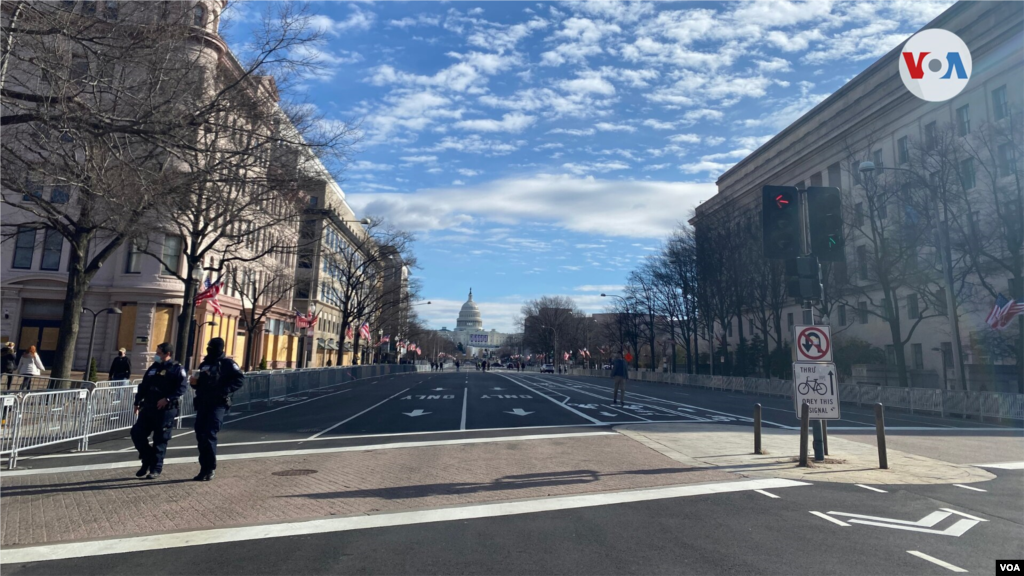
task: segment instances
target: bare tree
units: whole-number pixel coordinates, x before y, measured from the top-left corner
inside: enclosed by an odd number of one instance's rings
[[[521,309],[524,326],[524,346],[536,352],[544,353],[548,350],[553,350],[555,356],[554,363],[561,361],[562,353],[572,348],[579,348],[580,324],[585,317],[572,298],[561,296],[543,296],[537,299],[528,301]]]
[[[275,308],[286,307],[290,303],[295,285],[294,265],[287,259],[279,259],[272,253],[258,260],[243,260],[230,266],[229,281],[242,304],[242,317],[246,334],[245,355],[243,361],[244,369],[249,370],[257,362],[254,348],[256,341],[256,333],[265,323],[268,316]]]

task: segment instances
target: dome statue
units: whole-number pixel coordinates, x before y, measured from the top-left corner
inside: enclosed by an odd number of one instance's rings
[[[462,305],[457,321],[456,330],[480,330],[483,326],[482,316],[477,305],[473,302],[472,289],[470,288],[468,300]]]

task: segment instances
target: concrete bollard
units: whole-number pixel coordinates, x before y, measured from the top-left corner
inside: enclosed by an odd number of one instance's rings
[[[879,463],[879,469],[888,469],[885,435],[884,416],[884,411],[882,403],[876,403],[874,407],[875,417],[876,435]]]
[[[804,467],[808,467],[808,451],[807,447],[808,439],[809,415],[809,406],[805,403],[801,405],[801,417],[800,440],[799,466]]]
[[[761,404],[757,403],[754,408],[754,454],[762,454],[761,423],[761,417],[762,409]]]

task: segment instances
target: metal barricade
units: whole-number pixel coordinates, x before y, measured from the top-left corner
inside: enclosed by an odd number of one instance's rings
[[[19,451],[83,438],[88,410],[89,390],[77,390],[55,391],[30,393],[22,397],[14,435],[14,444],[11,455],[10,468],[16,467],[17,455]]]
[[[881,401],[880,386],[874,385],[870,385],[860,384],[860,403],[862,404],[873,405]]]
[[[894,408],[902,408],[911,409],[909,390],[908,388],[883,387],[880,391],[880,402],[887,407]]]
[[[95,435],[131,428],[136,420],[134,401],[137,386],[131,384],[122,386],[96,388],[91,392],[88,405],[88,413],[83,434],[81,450],[87,450],[89,437]]]
[[[21,397],[14,395],[2,395],[0,398],[0,455],[11,453],[14,449],[14,445],[15,433],[20,412],[20,407]]]
[[[118,380],[98,381],[94,383],[97,388],[107,387],[122,386],[126,386],[132,384],[132,380],[124,379],[122,380]]]
[[[14,392],[35,391],[80,389],[86,381],[66,379],[56,379],[45,376],[29,376],[14,374],[4,374],[0,379],[0,391],[5,392]]]
[[[943,415],[942,391],[935,389],[910,388],[911,400],[911,406],[914,411],[923,411],[935,413]]]

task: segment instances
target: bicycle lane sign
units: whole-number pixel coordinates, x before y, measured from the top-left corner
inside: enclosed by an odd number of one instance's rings
[[[832,355],[830,329],[826,326],[796,326],[794,330],[796,336],[796,362],[832,362]]]
[[[807,403],[809,407],[809,415],[811,419],[831,420],[840,418],[840,406],[838,390],[838,374],[834,363],[804,363],[798,362],[793,364],[794,384],[793,398],[796,417],[800,418],[800,407],[803,403]]]

